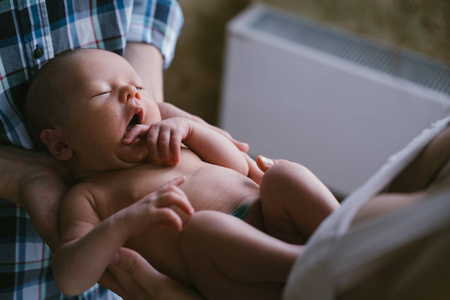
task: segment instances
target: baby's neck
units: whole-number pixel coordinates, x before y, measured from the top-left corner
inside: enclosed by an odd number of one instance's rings
[[[141,165],[148,163],[144,160],[143,162],[131,164],[125,164],[121,166],[117,166],[109,168],[101,169],[102,170],[88,169],[83,169],[78,166],[80,165],[74,164],[66,163],[67,166],[71,172],[72,176],[76,183],[88,180],[97,177],[103,176],[108,173],[115,172],[132,168]]]

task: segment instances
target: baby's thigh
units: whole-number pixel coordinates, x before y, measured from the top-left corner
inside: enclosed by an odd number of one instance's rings
[[[224,213],[213,211],[201,211],[194,214],[188,221],[181,235],[181,248],[183,257],[197,288],[206,298],[215,300],[224,299],[280,299],[284,283],[299,252],[298,247],[286,244],[264,233],[235,217]]]
[[[261,208],[265,226],[268,233],[287,242],[299,244],[305,242],[318,226],[338,205],[338,203],[332,194],[314,174],[305,167],[296,163],[285,161],[281,161],[276,164],[265,173],[262,179],[260,187]]]
[[[170,277],[179,281],[188,286],[192,286],[192,281],[183,260],[180,249],[180,232],[169,226],[160,225],[151,228],[143,234],[132,238],[128,240],[125,246],[138,252],[154,267],[160,272]]]
[[[307,187],[304,183],[310,184],[310,180],[315,177],[311,171],[302,165],[288,161],[280,161],[265,172],[260,184],[260,192],[262,201],[265,201],[275,199],[287,199],[287,196],[296,196],[300,195],[306,191]]]
[[[266,171],[260,184],[260,197],[261,205],[264,216],[265,219],[269,218],[275,221],[288,215],[287,212],[291,209],[305,201],[308,196],[308,190],[311,188],[306,185],[310,184],[309,180],[312,174],[309,170],[302,165],[287,161],[281,161]]]

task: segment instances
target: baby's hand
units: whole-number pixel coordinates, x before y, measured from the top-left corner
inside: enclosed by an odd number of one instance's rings
[[[150,126],[143,124],[137,124],[126,134],[123,140],[123,144],[129,145],[137,143],[146,139],[148,131],[150,127]]]
[[[191,125],[189,119],[178,117],[174,117],[149,125],[139,124],[133,127],[126,135],[123,140],[124,144],[129,145],[145,141],[148,149],[148,162],[156,164],[176,165],[179,161],[180,150],[182,142],[188,137],[191,132]]]
[[[147,144],[149,153],[148,156],[148,161],[156,164],[162,163],[168,165],[176,165],[179,161],[180,153],[180,149],[183,141],[188,138],[191,132],[191,125],[189,119],[178,117],[167,119],[160,122],[155,123],[150,126],[147,136]]]
[[[177,187],[185,182],[185,178],[181,176],[174,179],[164,184],[155,191],[128,207],[117,213],[115,217],[123,221],[122,227],[126,232],[127,236],[134,236],[146,230],[151,226],[160,225],[164,225],[173,226],[177,231],[182,231],[182,218],[170,207],[175,206],[188,215],[195,213],[193,208],[184,192]]]

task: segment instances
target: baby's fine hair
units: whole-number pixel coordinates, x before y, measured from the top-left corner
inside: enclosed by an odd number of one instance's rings
[[[66,117],[68,112],[69,103],[65,96],[64,86],[67,84],[64,73],[70,72],[71,64],[68,60],[77,54],[81,49],[65,52],[48,61],[37,73],[31,81],[27,94],[25,104],[25,119],[28,131],[33,142],[36,150],[47,150],[47,148],[41,140],[41,132],[45,129],[54,129],[58,126],[64,126]]]

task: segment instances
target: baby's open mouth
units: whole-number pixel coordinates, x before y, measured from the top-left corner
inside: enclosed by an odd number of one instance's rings
[[[145,133],[141,131],[146,127],[142,123],[144,119],[144,113],[142,108],[136,108],[129,117],[130,119],[125,129],[125,132],[123,138],[123,142],[126,144],[135,144],[142,140],[142,139],[146,137],[141,135]]]
[[[143,112],[142,108],[136,108],[134,111],[134,113],[131,118],[126,128],[126,133],[130,132],[135,126],[141,124],[143,119]]]
[[[129,132],[135,125],[140,124],[140,118],[139,114],[134,114],[132,118],[127,126],[126,131]]]

